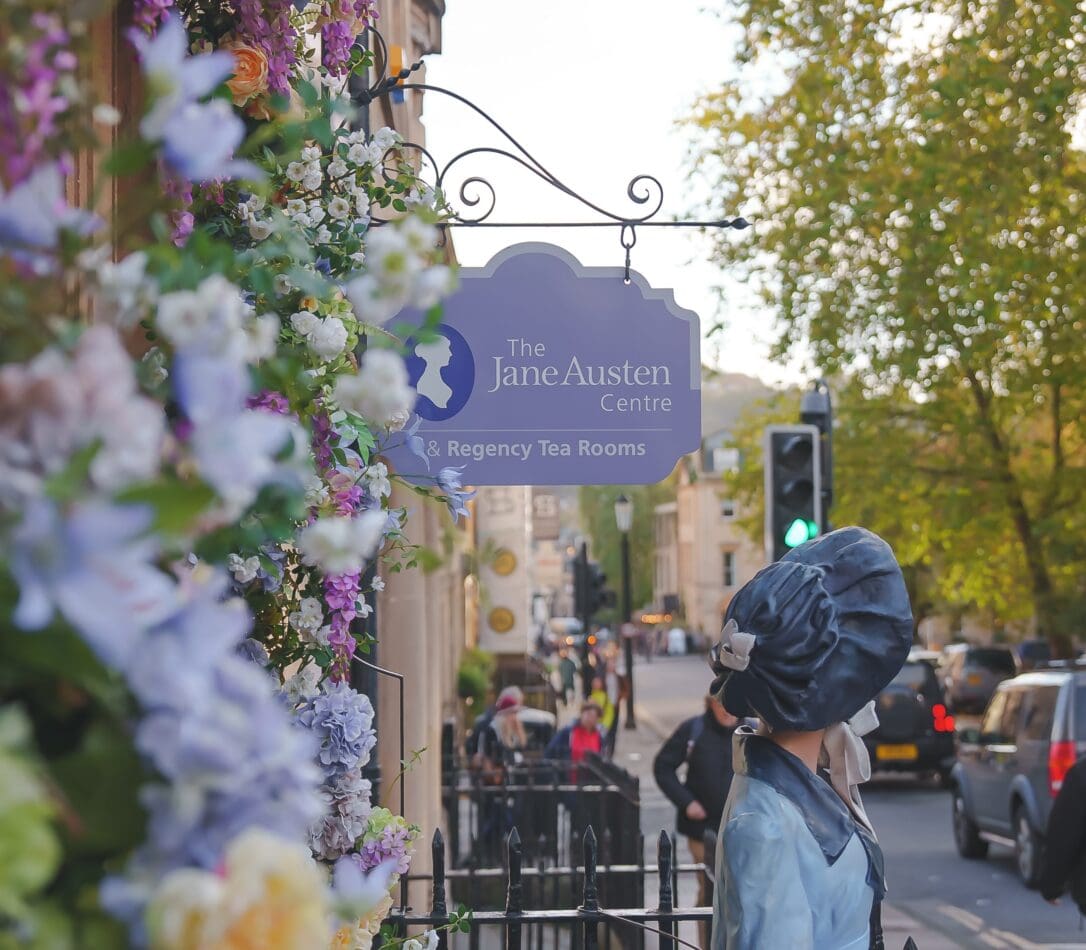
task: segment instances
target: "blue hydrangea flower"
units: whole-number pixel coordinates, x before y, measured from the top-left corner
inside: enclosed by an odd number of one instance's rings
[[[298,714],[299,721],[311,731],[320,743],[319,760],[332,779],[348,771],[359,769],[369,761],[369,755],[376,743],[376,734],[372,727],[374,713],[369,698],[356,691],[344,682],[333,683],[326,681],[319,694],[300,708]]]

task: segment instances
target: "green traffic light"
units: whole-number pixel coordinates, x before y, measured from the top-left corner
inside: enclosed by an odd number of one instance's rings
[[[815,522],[797,518],[792,521],[784,535],[784,544],[790,548],[794,548],[818,536],[819,528]]]

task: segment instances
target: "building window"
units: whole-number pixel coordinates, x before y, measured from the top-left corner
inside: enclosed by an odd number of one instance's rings
[[[730,588],[735,586],[735,551],[724,551],[722,554],[722,561],[723,587]]]
[[[730,521],[734,519],[736,514],[736,507],[734,501],[728,500],[721,500],[721,515],[725,520]]]

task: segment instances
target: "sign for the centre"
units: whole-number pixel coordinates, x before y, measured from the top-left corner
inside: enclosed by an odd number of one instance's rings
[[[700,440],[700,332],[697,314],[677,307],[671,290],[655,290],[636,272],[626,285],[622,268],[586,268],[562,249],[544,244],[523,244],[505,250],[483,268],[461,270],[459,289],[445,301],[437,338],[409,346],[407,367],[419,394],[415,409],[431,475],[446,466],[462,467],[464,484],[493,485],[631,484],[656,482],[666,477],[681,456],[698,448]],[[388,453],[405,475],[419,467],[419,460],[402,449]],[[422,325],[423,314],[404,312],[393,323]]]

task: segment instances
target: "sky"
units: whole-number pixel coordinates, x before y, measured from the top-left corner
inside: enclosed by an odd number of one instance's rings
[[[484,109],[561,181],[594,203],[618,214],[634,216],[639,208],[626,197],[627,184],[637,174],[653,174],[664,186],[662,217],[703,218],[695,186],[688,179],[686,158],[689,136],[678,124],[691,113],[698,96],[732,76],[736,31],[701,0],[549,0],[545,5],[517,0],[449,0],[443,22],[443,54],[428,56],[426,82],[453,90]],[[725,371],[749,373],[771,383],[797,383],[803,378],[798,365],[780,366],[767,359],[773,314],[760,307],[747,288],[709,261],[710,241],[693,229],[642,229],[632,252],[632,266],[655,287],[673,287],[677,303],[700,314],[703,330],[723,316],[728,328],[703,342],[703,362]],[[458,163],[462,179],[447,178],[446,187],[476,173],[490,179],[498,195],[493,221],[592,220],[594,213],[545,185],[507,159],[477,155]],[[501,248],[526,240],[560,244],[588,266],[621,266],[625,260],[617,229],[458,229],[452,233],[458,259],[463,266],[482,266]],[[423,108],[428,147],[440,163],[468,148],[503,144],[500,135],[461,103],[429,91]],[[730,232],[729,240],[750,239],[748,232]]]

